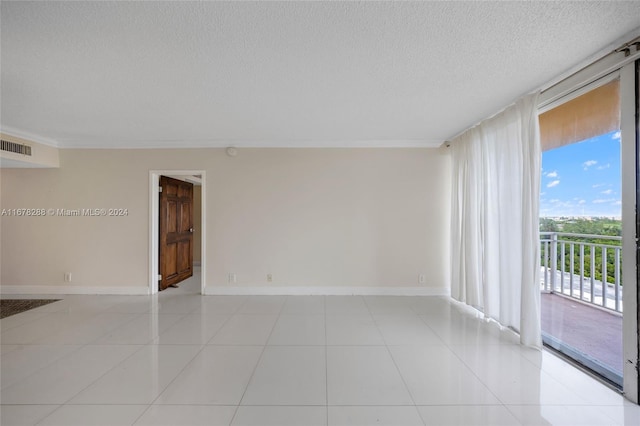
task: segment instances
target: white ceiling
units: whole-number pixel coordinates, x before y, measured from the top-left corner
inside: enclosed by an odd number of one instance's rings
[[[534,90],[640,26],[640,2],[138,2],[1,2],[1,124],[3,132],[50,141],[62,147],[338,146],[435,146],[485,117],[490,116],[526,92]]]

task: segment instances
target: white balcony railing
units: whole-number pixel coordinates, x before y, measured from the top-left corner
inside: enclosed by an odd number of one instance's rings
[[[558,293],[614,311],[623,312],[622,300],[621,261],[621,236],[609,236],[552,232],[540,232],[541,250],[541,290],[551,293]]]

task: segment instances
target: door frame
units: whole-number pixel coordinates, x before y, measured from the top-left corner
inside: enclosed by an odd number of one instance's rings
[[[153,295],[158,293],[158,286],[157,277],[159,273],[158,257],[159,253],[159,239],[158,235],[159,219],[159,183],[161,175],[182,176],[186,176],[201,175],[201,224],[200,228],[201,236],[201,247],[200,294],[205,294],[206,282],[206,184],[206,171],[202,170],[167,170],[150,170],[149,173],[149,274],[149,287],[148,294]]]
[[[622,198],[622,207],[623,225],[622,235],[628,238],[623,238],[622,261],[622,274],[625,284],[623,295],[624,312],[623,319],[623,391],[626,397],[636,404],[640,402],[640,373],[637,369],[640,362],[640,307],[639,298],[640,294],[638,254],[638,244],[636,239],[640,231],[637,227],[639,222],[637,208],[640,202],[637,197],[639,184],[638,179],[639,174],[638,165],[640,161],[640,137],[636,115],[638,107],[636,98],[640,95],[638,85],[639,76],[636,67],[640,65],[637,60],[624,66],[621,70],[621,116]]]
[[[622,260],[623,265],[622,276],[625,281],[637,284],[625,287],[623,294],[624,313],[623,318],[623,393],[625,397],[636,404],[640,403],[640,372],[637,368],[640,363],[640,284],[638,280],[640,268],[636,238],[624,238],[627,234],[638,238],[640,231],[640,216],[636,212],[636,207],[640,207],[640,199],[638,187],[640,178],[640,161],[640,135],[636,118],[636,98],[638,77],[635,70],[635,62],[640,59],[640,52],[634,51],[627,57],[613,45],[601,52],[601,59],[591,60],[591,64],[574,69],[545,86],[540,96],[539,109],[549,108],[562,102],[563,97],[575,94],[584,87],[617,71],[620,77],[621,113],[622,201],[622,231],[623,239]],[[621,44],[638,36],[638,29],[618,41]]]

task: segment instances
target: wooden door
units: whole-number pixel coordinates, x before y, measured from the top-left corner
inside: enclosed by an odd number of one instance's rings
[[[163,290],[193,275],[192,265],[193,255],[193,184],[168,177],[160,176],[160,200],[159,205],[160,209],[159,226],[159,290]]]

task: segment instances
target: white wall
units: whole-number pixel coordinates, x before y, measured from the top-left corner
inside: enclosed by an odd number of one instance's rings
[[[206,239],[207,285],[212,293],[229,291],[230,287],[245,289],[287,287],[340,287],[413,288],[423,292],[444,293],[448,287],[449,257],[448,253],[450,170],[447,149],[240,149],[237,157],[228,157],[223,149],[184,149],[176,150],[60,150],[60,169],[2,169],[0,208],[43,208],[48,209],[127,208],[127,217],[1,217],[3,292],[42,290],[41,285],[52,291],[144,293],[148,290],[149,252],[149,169],[206,170]],[[238,281],[232,286],[227,282],[228,273],[235,273]],[[426,274],[427,284],[418,284],[418,274]],[[72,272],[72,283],[64,282],[64,272]],[[273,282],[268,283],[265,275],[273,274]]]

